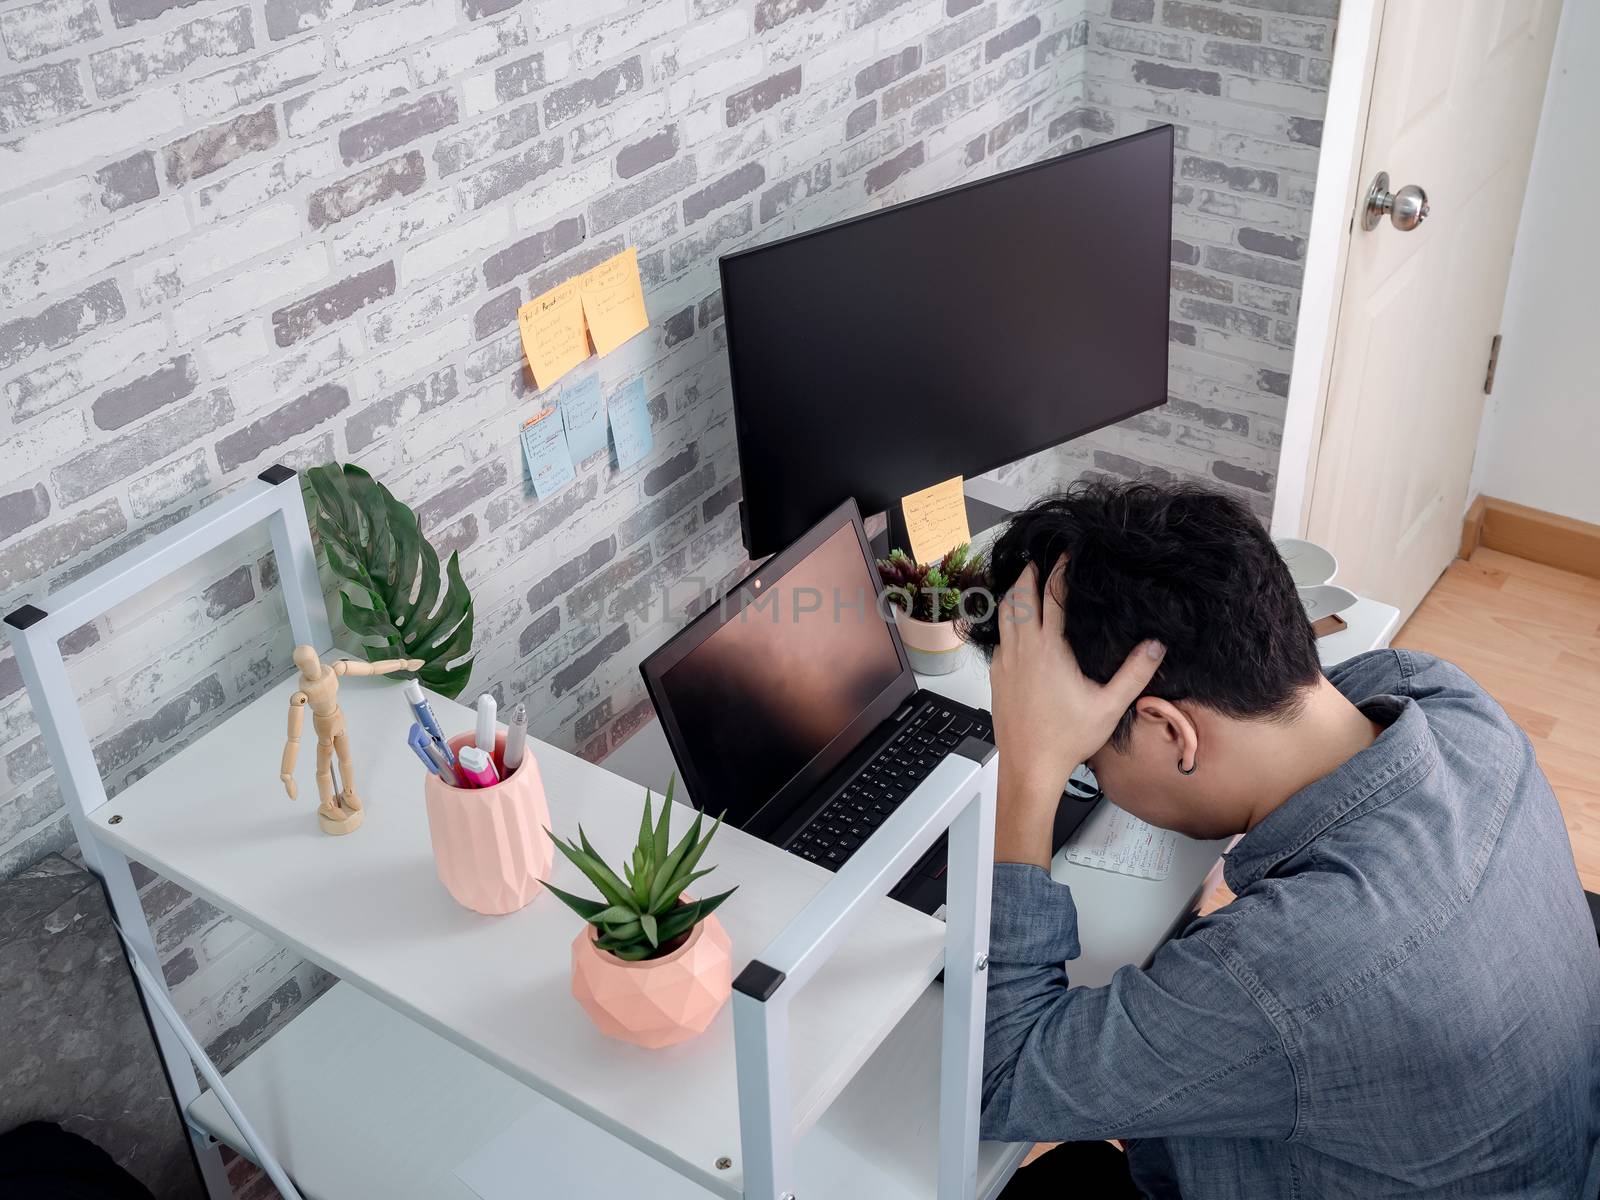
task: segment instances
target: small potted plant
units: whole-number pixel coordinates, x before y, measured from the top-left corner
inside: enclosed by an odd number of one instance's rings
[[[675,779],[669,783],[658,820],[653,821],[648,789],[635,850],[620,875],[603,862],[580,828],[576,842],[554,839],[556,847],[598,890],[601,900],[584,899],[546,883],[548,890],[587,922],[572,944],[572,992],[602,1033],[652,1050],[673,1045],[703,1033],[732,992],[731,940],[713,913],[736,889],[696,901],[684,892],[713,868],[696,869],[721,820],[702,838],[703,814],[697,814],[689,830],[675,846],[669,846],[669,825]]]
[[[961,544],[944,555],[937,563],[920,564],[897,548],[885,559],[877,560],[885,597],[890,603],[913,669],[924,676],[950,673],[960,666],[961,639],[957,627],[960,620],[986,615],[981,611],[968,611],[969,598],[986,586],[985,559],[982,554],[972,554],[968,544]],[[992,605],[987,592],[980,593]]]

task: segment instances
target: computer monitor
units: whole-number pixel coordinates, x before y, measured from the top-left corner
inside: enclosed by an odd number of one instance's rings
[[[1173,129],[1163,126],[722,258],[721,278],[743,494],[742,514],[745,548],[757,559],[778,551],[848,496],[867,514],[888,511],[903,496],[954,476],[974,476],[1163,403],[1166,398]]]

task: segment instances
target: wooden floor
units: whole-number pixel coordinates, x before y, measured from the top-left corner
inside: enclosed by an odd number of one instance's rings
[[[1587,890],[1600,892],[1600,580],[1565,572],[1480,547],[1469,561],[1454,561],[1394,640],[1393,645],[1425,651],[1456,663],[1494,696],[1528,735],[1563,808],[1580,876]]]

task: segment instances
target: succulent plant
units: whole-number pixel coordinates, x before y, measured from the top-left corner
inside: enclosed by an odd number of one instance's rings
[[[934,564],[920,564],[899,549],[892,550],[887,559],[878,560],[878,568],[887,599],[916,619],[933,622],[954,620],[962,614],[962,596],[968,591],[986,586],[986,560],[983,554],[972,554],[968,543],[954,548]]]
[[[565,842],[551,835],[555,845],[597,889],[603,900],[586,900],[546,883],[549,891],[596,929],[595,945],[626,961],[648,960],[671,952],[680,940],[724,902],[737,888],[701,900],[681,901],[684,891],[715,868],[695,869],[722,822],[719,816],[710,832],[701,837],[703,813],[697,813],[691,827],[677,845],[669,848],[669,825],[675,777],[668,784],[658,820],[652,821],[652,795],[647,788],[637,843],[620,876],[602,861],[580,827],[577,840]]]

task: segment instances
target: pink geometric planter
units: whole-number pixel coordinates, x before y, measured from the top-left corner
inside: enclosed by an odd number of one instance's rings
[[[459,904],[485,915],[500,915],[521,909],[538,893],[550,871],[555,849],[545,830],[551,819],[536,761],[529,749],[512,775],[490,789],[452,788],[430,773],[425,778],[425,799],[431,839],[439,878]],[[498,733],[494,754],[496,769],[501,772],[505,733]],[[472,732],[449,739],[453,752],[474,742]]]
[[[657,1049],[683,1042],[705,1031],[731,994],[731,939],[714,914],[697,925],[683,945],[662,959],[626,962],[594,946],[595,928],[587,923],[572,944],[572,993],[603,1034],[649,1049]]]

